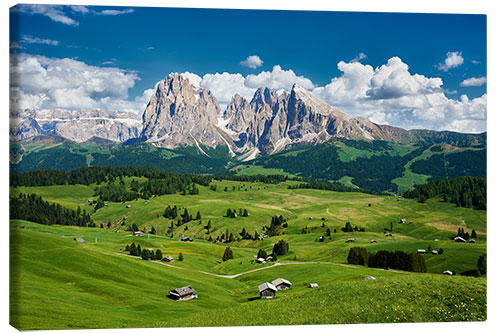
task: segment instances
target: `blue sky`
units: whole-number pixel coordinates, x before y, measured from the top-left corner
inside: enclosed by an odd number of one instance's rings
[[[290,89],[294,80],[326,101],[354,116],[362,116],[377,122],[411,128],[423,127],[440,130],[445,129],[479,133],[486,129],[486,15],[369,13],[339,12],[239,10],[126,7],[64,6],[24,6],[15,7],[11,11],[11,54],[19,55],[16,64],[24,106],[79,108],[61,97],[61,90],[87,97],[81,101],[82,107],[124,108],[139,112],[157,82],[172,72],[187,73],[199,86],[212,90],[222,105],[226,104],[236,91],[248,99],[259,84],[273,85],[277,89]],[[81,73],[99,72],[98,78],[122,87],[111,87],[103,83],[97,87],[71,82],[66,87],[50,83],[64,80],[61,75],[55,81],[47,80],[47,88],[28,84],[38,80],[42,71],[55,72],[56,67],[77,76]],[[38,69],[26,66],[36,60]],[[249,55],[253,61],[244,63]]]

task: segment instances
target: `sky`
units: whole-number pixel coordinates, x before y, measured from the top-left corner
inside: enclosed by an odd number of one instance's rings
[[[44,5],[18,5],[10,9],[10,40],[11,108],[42,108],[127,110],[141,114],[154,91],[155,84],[173,72],[183,73],[193,84],[212,91],[223,108],[230,102],[236,92],[250,101],[257,88],[265,86],[278,90],[290,90],[295,82],[330,104],[355,117],[364,117],[377,123],[403,127],[478,133],[486,130],[486,15],[438,14],[247,10]]]

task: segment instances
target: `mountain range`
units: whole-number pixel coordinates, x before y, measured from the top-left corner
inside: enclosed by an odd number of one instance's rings
[[[227,146],[229,154],[244,161],[251,160],[260,155],[271,155],[301,144],[319,144],[338,138],[370,141],[381,140],[402,144],[421,143],[446,143],[461,146],[484,144],[486,139],[485,135],[466,134],[425,130],[407,130],[392,126],[376,124],[364,118],[354,118],[318,98],[310,92],[294,84],[289,92],[277,92],[268,88],[258,88],[250,102],[238,94],[234,95],[226,110],[222,110],[214,95],[208,90],[193,85],[180,74],[172,73],[166,79],[159,82],[142,116],[142,121],[136,113],[95,110],[72,111],[66,110],[11,110],[10,138],[13,142],[41,135],[55,135],[77,142],[85,142],[92,138],[100,138],[119,143],[136,142],[147,142],[157,147],[172,149],[182,147],[193,146],[202,154],[207,155],[207,147]]]

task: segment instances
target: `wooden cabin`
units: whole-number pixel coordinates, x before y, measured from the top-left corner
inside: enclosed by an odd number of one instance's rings
[[[171,256],[167,256],[165,257],[160,261],[167,262],[173,262],[174,260],[175,259]]]
[[[270,298],[274,298],[276,293],[277,289],[273,284],[266,282],[258,286],[259,294],[260,292],[260,297],[264,299]]]
[[[271,282],[276,288],[278,290],[285,290],[290,289],[290,288],[292,284],[291,282],[287,280],[282,278],[279,278]]]
[[[318,284],[316,283],[310,283],[309,286],[309,288],[317,288],[318,286]]]
[[[190,300],[198,297],[199,296],[195,294],[195,290],[190,286],[185,286],[173,290],[169,292],[171,298],[172,298],[179,301]]]

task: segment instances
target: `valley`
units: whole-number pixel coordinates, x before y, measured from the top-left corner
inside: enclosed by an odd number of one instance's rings
[[[138,327],[267,325],[486,320],[486,278],[460,275],[475,269],[480,255],[486,252],[486,211],[469,208],[459,208],[436,197],[420,203],[413,199],[359,193],[293,188],[299,181],[290,180],[272,183],[211,179],[209,186],[197,185],[197,195],[169,194],[123,202],[105,201],[106,205],[93,212],[96,200],[94,189],[99,184],[11,187],[11,196],[26,193],[41,195],[43,199],[70,209],[87,210],[96,224],[95,228],[59,225],[47,225],[14,219],[10,221],[11,244],[11,274],[17,278],[11,280],[11,306],[15,311],[10,322],[19,329],[52,329]],[[419,273],[381,269],[349,264],[347,258],[352,247],[364,247],[370,252],[386,250],[416,253],[417,249],[442,249],[441,255],[424,254],[428,273]],[[124,248],[132,242],[174,258],[167,264],[128,256]],[[272,300],[259,299],[257,285],[280,277],[292,281],[292,289],[278,292]],[[279,239],[287,242],[290,250],[275,262],[255,263],[255,257],[260,249],[270,254]],[[274,236],[243,239],[242,228],[252,235],[266,236],[264,229],[276,215],[282,215],[287,224]],[[198,211],[202,217],[177,225],[177,221],[163,216],[167,206],[176,206],[180,212],[187,208],[193,217]],[[167,298],[169,290],[190,284],[198,295],[197,299],[179,302]],[[476,243],[458,243],[452,240],[459,227],[477,231]],[[226,217],[227,209],[247,209],[249,216]],[[145,177],[125,177],[121,180],[129,187],[133,181],[145,182]],[[342,232],[347,222],[366,231]],[[223,253],[228,246],[232,251],[234,259],[222,261]],[[129,229],[134,225],[145,234],[136,237]],[[445,270],[454,271],[454,276],[442,275]],[[193,242],[180,242],[183,237],[193,238]],[[318,288],[309,288],[309,283],[318,283]],[[414,223],[400,224],[401,218]],[[75,242],[75,238],[82,238],[86,243]],[[301,317],[291,316],[298,311],[302,313]],[[376,280],[366,281],[367,276],[373,276]],[[156,234],[147,234],[153,227]],[[390,227],[392,236],[386,236]],[[261,313],[274,313],[263,317]],[[178,260],[181,252],[184,260]]]

